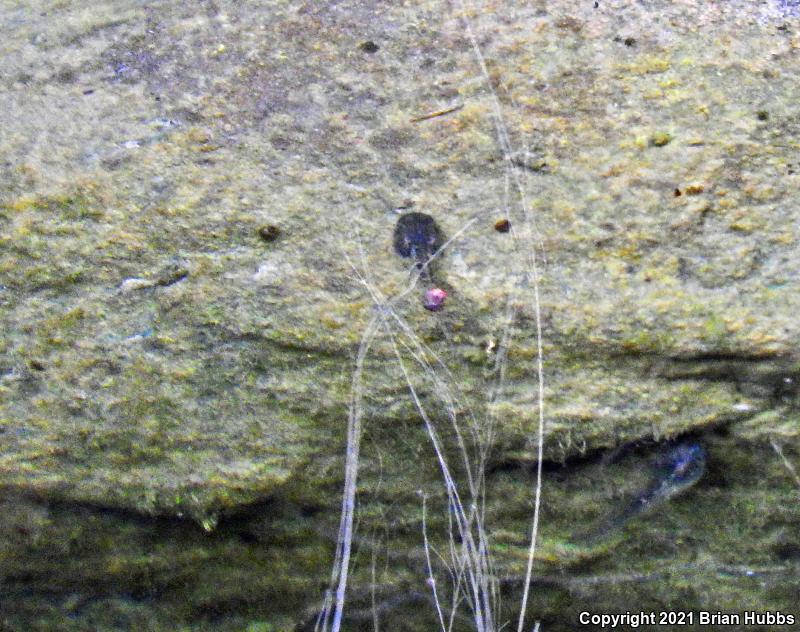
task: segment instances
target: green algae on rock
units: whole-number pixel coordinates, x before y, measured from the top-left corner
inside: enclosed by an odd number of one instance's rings
[[[467,11],[488,66],[490,92],[464,36],[462,16],[438,0],[379,8],[352,1],[301,5],[280,0],[266,4],[212,3],[201,12],[168,1],[148,10],[139,3],[58,4],[43,12],[23,5],[0,8],[7,73],[0,83],[4,137],[0,189],[0,414],[2,511],[0,556],[2,625],[12,629],[129,627],[217,629],[287,629],[313,618],[333,552],[353,360],[376,306],[363,280],[389,298],[404,290],[408,276],[392,251],[393,210],[411,198],[453,236],[443,274],[459,299],[435,318],[402,300],[393,309],[452,373],[460,394],[453,408],[496,420],[486,508],[505,603],[512,604],[524,569],[532,480],[536,341],[515,247],[531,228],[506,193],[506,177],[524,179],[546,265],[541,276],[546,386],[545,492],[531,612],[550,630],[573,629],[577,608],[612,611],[641,608],[784,609],[796,604],[798,543],[795,467],[799,458],[796,390],[783,384],[798,377],[797,162],[792,142],[800,130],[800,69],[779,3],[601,4],[557,2],[531,8],[488,3]],[[354,615],[369,613],[372,553],[379,562],[379,605],[424,586],[419,488],[439,507],[444,492],[388,337],[376,340],[364,368],[366,434],[360,497],[364,556],[354,568]],[[592,458],[620,444],[681,436],[702,433],[709,453],[708,473],[690,492],[593,551],[570,545],[574,525],[598,520],[613,500],[645,484],[641,459],[607,469]],[[411,631],[436,625],[432,607],[400,603],[390,616]],[[515,153],[510,167],[500,149],[491,116],[497,96]],[[491,400],[497,351],[507,352],[502,393]],[[478,220],[503,215],[515,226],[508,240]],[[514,297],[513,345],[502,347],[508,297]],[[255,235],[267,224],[283,231],[268,247]],[[435,409],[438,395],[420,371],[421,395]],[[428,516],[431,535],[445,527],[446,511]],[[385,547],[366,536],[386,533],[394,544],[384,565]],[[378,41],[379,53],[358,48]]]

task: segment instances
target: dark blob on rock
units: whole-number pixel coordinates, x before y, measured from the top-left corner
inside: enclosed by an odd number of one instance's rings
[[[394,232],[394,249],[400,256],[413,258],[418,268],[422,268],[426,262],[442,245],[442,234],[433,217],[424,213],[416,212],[411,212],[403,215],[398,219]]]

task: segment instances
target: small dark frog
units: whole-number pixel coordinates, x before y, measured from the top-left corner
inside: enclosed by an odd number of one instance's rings
[[[418,269],[422,270],[430,258],[442,245],[442,234],[433,217],[424,213],[416,212],[410,212],[399,217],[394,230],[394,250],[402,257],[413,258]]]

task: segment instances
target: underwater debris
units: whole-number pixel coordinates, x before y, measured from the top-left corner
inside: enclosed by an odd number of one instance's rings
[[[415,123],[424,121],[441,116],[455,112],[463,108],[463,104],[458,104],[453,106],[427,113],[410,119],[410,122]]]

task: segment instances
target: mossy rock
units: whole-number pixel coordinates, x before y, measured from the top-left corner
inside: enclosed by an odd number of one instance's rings
[[[439,467],[414,397],[428,413],[463,492],[465,473],[451,421],[457,418],[466,441],[492,439],[485,457],[487,525],[507,617],[518,609],[538,456],[539,358],[544,369],[544,478],[541,528],[529,616],[550,630],[573,628],[579,610],[790,610],[797,602],[798,383],[800,376],[795,136],[800,130],[800,68],[791,53],[792,6],[784,2],[629,6],[565,2],[465,7],[426,0],[410,6],[366,6],[356,1],[302,6],[283,0],[257,5],[218,1],[198,10],[165,1],[147,9],[134,2],[5,11],[10,74],[3,79],[4,166],[0,174],[0,486],[3,490],[0,565],[0,622],[9,629],[283,630],[313,625],[331,569],[340,508],[347,426],[355,386],[364,428],[359,485],[359,524],[347,626],[372,629],[372,602],[394,629],[429,630],[438,624],[425,581],[421,497],[431,544],[444,551],[448,517]],[[660,451],[682,437],[707,446],[707,471],[697,484],[589,545],[578,538],[642,491]],[[411,289],[410,262],[393,252],[392,233],[399,213],[413,211],[432,215],[448,241],[434,271],[448,299],[436,314],[422,306],[425,277]],[[466,14],[487,66],[485,76],[463,23]],[[495,112],[500,108],[506,146],[498,139]]]

